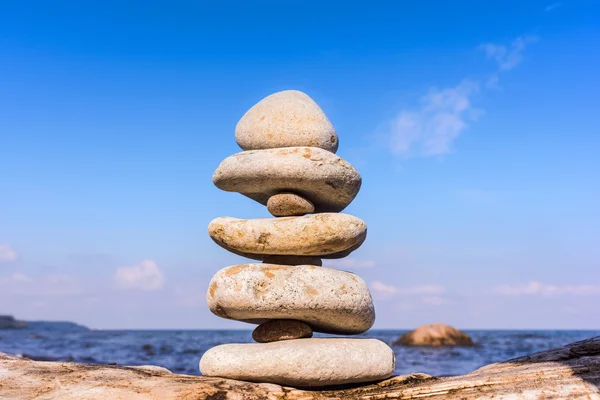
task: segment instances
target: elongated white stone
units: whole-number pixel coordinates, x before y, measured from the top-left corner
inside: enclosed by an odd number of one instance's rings
[[[265,218],[246,220],[229,217],[220,217],[215,219],[209,224],[208,233],[215,242],[226,249],[239,253],[270,255],[323,256],[343,252],[350,249],[356,249],[364,242],[367,232],[366,224],[358,218],[348,214],[328,213],[322,213],[297,217]]]
[[[339,212],[349,205],[358,193],[361,185],[361,176],[351,164],[331,152],[315,147],[289,147],[287,148],[247,151],[235,154],[222,161],[213,175],[213,183],[222,190],[241,193],[265,205],[271,196],[284,192],[293,192],[305,198],[314,204],[316,212]]]
[[[258,324],[271,319],[290,319],[302,321],[310,325],[313,331],[340,334],[358,334],[366,331],[374,324],[375,314],[372,299],[366,283],[355,274],[333,269],[307,265],[289,266],[264,264],[243,264],[223,268],[214,275],[210,283],[206,297],[210,310],[220,317]]]
[[[243,150],[250,150],[299,146],[306,146],[319,147],[335,153],[338,147],[338,137],[332,124],[318,105],[305,93],[295,90],[287,90],[270,95],[263,99],[248,110],[238,123],[235,131],[236,141]]]
[[[219,377],[246,381],[271,383],[283,385],[305,387],[314,387],[376,381],[388,378],[393,374],[395,367],[395,357],[393,351],[384,343],[375,339],[361,339],[330,338],[326,339],[298,339],[268,343],[246,344],[226,344],[215,347],[207,351],[200,360],[200,372],[206,376]]]

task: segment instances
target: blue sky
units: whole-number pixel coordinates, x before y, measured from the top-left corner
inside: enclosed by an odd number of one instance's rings
[[[234,140],[234,126],[247,109],[266,95],[289,88],[305,91],[325,110],[340,136],[340,154],[363,174],[363,189],[346,211],[363,219],[369,227],[368,241],[347,259],[327,265],[359,273],[369,285],[377,305],[376,328],[411,328],[421,323],[446,322],[461,328],[600,328],[600,259],[599,158],[600,96],[600,3],[591,1],[467,2],[232,2],[210,5],[205,2],[101,2],[22,1],[0,3],[0,312],[27,319],[69,319],[98,328],[251,328],[243,323],[223,320],[210,314],[203,299],[211,276],[220,268],[245,261],[213,245],[205,230],[211,219],[225,215],[243,218],[268,217],[265,208],[237,194],[221,192],[212,185],[211,174],[222,159],[240,150]]]

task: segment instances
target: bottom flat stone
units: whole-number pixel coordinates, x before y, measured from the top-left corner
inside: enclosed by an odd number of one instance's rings
[[[200,371],[204,376],[219,377],[246,381],[305,387],[314,387],[376,381],[392,376],[395,366],[395,357],[391,348],[377,339],[313,338],[311,339],[299,339],[267,343],[243,344],[228,344],[217,346],[207,351],[200,361]]]

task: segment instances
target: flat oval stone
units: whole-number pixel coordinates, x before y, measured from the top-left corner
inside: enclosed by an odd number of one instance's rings
[[[270,320],[259,325],[252,333],[252,337],[256,342],[263,343],[304,338],[311,338],[313,334],[312,330],[309,325],[301,321],[291,320]]]
[[[271,215],[277,217],[300,216],[313,213],[315,210],[314,205],[308,200],[298,195],[291,193],[282,193],[269,197],[267,204],[267,208]]]
[[[211,280],[206,297],[209,308],[216,315],[224,318],[259,324],[272,319],[291,319],[305,322],[316,332],[343,334],[358,334],[366,331],[374,324],[375,314],[371,295],[365,282],[355,274],[329,268],[305,265],[293,266],[286,266],[270,264],[243,264],[223,268],[215,274]]]
[[[235,131],[236,141],[243,150],[251,150],[299,146],[318,147],[334,153],[338,147],[338,136],[333,126],[320,107],[305,93],[294,90],[287,90],[270,95],[263,99],[248,110],[238,123]]]
[[[384,342],[375,339],[321,338],[314,338],[264,343],[238,344],[227,344],[214,347],[204,353],[200,361],[200,372],[206,376],[300,387],[316,387],[376,381],[385,379],[393,375],[395,367],[395,357],[393,351]]]
[[[292,265],[303,265],[322,266],[322,259],[318,257],[302,256],[265,256],[263,262],[269,264]]]
[[[339,212],[349,205],[359,192],[361,184],[361,176],[351,164],[331,152],[315,147],[291,147],[287,148],[247,151],[235,154],[222,161],[213,175],[213,183],[222,190],[240,193],[266,205],[271,196],[284,192],[294,192],[313,203],[316,212]]]
[[[323,213],[297,217],[273,218],[265,218],[246,220],[229,217],[219,217],[209,223],[208,232],[211,238],[223,248],[237,252],[253,254],[274,255],[319,256],[337,253],[356,248],[362,244],[366,238],[367,231],[366,224],[360,219],[349,214],[327,213]]]

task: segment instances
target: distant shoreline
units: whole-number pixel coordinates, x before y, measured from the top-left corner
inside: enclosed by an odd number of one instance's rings
[[[24,329],[29,330],[43,329],[50,330],[90,330],[88,327],[69,321],[33,321],[17,320],[11,315],[0,315],[0,330]]]

